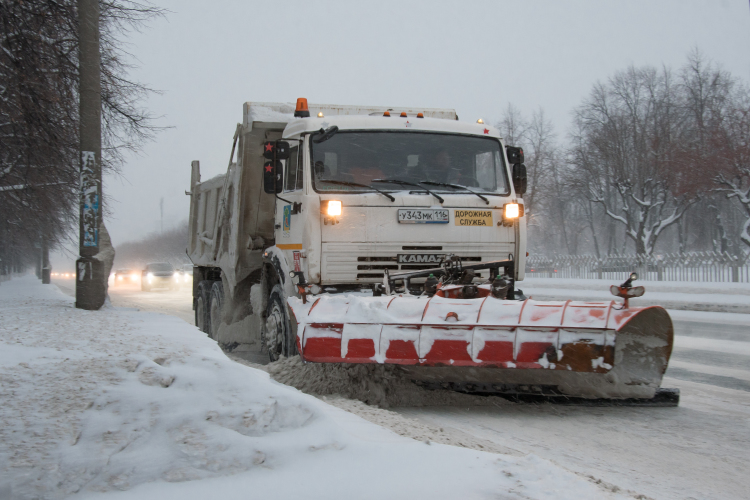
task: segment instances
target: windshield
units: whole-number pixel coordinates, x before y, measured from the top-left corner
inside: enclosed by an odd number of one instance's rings
[[[508,195],[509,190],[501,153],[501,145],[497,139],[462,135],[415,132],[341,131],[323,142],[311,145],[314,189],[319,192],[332,191],[364,191],[367,187],[345,186],[339,182],[350,182],[389,190],[416,189],[394,184],[389,185],[372,181],[376,179],[389,179],[416,183],[423,181],[464,186],[483,193]],[[430,190],[448,193],[466,193],[454,188],[430,186]],[[331,184],[325,180],[340,181]]]

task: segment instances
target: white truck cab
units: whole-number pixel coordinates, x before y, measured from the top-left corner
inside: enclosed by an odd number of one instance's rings
[[[465,123],[452,119],[425,117],[424,113],[395,110],[358,115],[330,115],[318,110],[315,116],[290,120],[282,134],[282,148],[288,148],[274,167],[273,157],[265,162],[266,183],[271,193],[276,180],[274,245],[268,249],[289,270],[302,272],[307,282],[321,286],[372,285],[383,282],[384,273],[437,267],[446,255],[457,255],[465,264],[510,258],[517,262],[514,279],[522,281],[526,253],[524,213],[506,214],[506,210],[521,208],[524,202],[515,191],[505,147],[496,128],[480,123]]]

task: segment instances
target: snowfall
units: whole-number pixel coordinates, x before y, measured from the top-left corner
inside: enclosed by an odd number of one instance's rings
[[[0,500],[43,498],[228,498],[389,498],[596,499],[647,498],[587,474],[577,473],[532,453],[524,453],[454,436],[438,437],[443,429],[423,429],[395,413],[387,426],[376,425],[367,413],[387,411],[358,402],[330,396],[315,397],[272,379],[267,371],[229,357],[197,328],[174,316],[108,305],[96,312],[75,309],[73,298],[29,275],[0,283]],[[508,404],[494,398],[485,398],[485,404]],[[418,400],[421,394],[407,393],[407,399]],[[450,403],[461,405],[461,396],[457,394]],[[409,426],[409,432],[399,432],[400,426]]]

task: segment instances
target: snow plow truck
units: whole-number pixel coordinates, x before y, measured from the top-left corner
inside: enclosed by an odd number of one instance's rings
[[[228,349],[257,338],[272,360],[299,355],[305,362],[398,364],[416,383],[466,392],[612,400],[656,401],[669,391],[659,389],[673,346],[673,326],[663,307],[628,307],[628,299],[643,294],[643,288],[631,286],[635,274],[611,292],[621,298],[605,302],[535,301],[517,287],[523,281],[526,255],[526,218],[523,199],[526,183],[523,149],[505,144],[497,129],[482,122],[461,122],[452,109],[416,109],[308,104],[302,97],[296,104],[248,102],[243,107],[243,122],[237,125],[226,173],[202,182],[199,161],[192,162],[188,254],[194,265],[193,304],[196,325]],[[667,404],[677,404],[674,390],[667,395]]]

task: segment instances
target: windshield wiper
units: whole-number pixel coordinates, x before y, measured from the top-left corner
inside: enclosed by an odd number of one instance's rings
[[[485,203],[489,205],[490,203],[488,199],[482,195],[464,186],[447,183],[436,182],[430,181],[419,181],[420,184],[425,184],[439,186],[449,187],[459,189],[463,189],[481,198]]]
[[[313,139],[313,143],[318,144],[323,142],[329,139],[339,131],[339,128],[336,126],[332,126],[327,129],[321,129],[317,132],[312,135],[322,134],[322,136],[318,138]]]
[[[433,196],[438,199],[441,204],[444,203],[444,199],[438,195],[432,192],[428,189],[420,184],[411,182],[392,179],[374,179],[370,182],[392,183],[393,184],[408,185],[424,189],[427,193]]]
[[[332,184],[343,185],[355,187],[362,187],[373,190],[387,197],[393,202],[395,202],[395,198],[389,194],[378,189],[372,186],[367,185],[354,182],[334,180],[322,179],[318,179],[319,182],[326,182]]]

